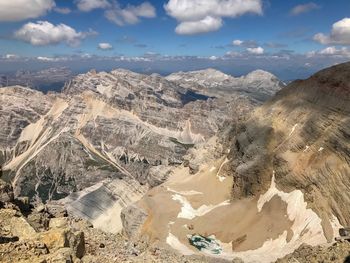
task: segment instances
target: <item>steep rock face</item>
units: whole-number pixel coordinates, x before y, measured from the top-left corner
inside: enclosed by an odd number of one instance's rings
[[[146,193],[146,186],[140,186],[138,181],[127,178],[122,179],[106,180],[78,192],[73,193],[64,199],[63,202],[67,208],[68,212],[69,212],[87,220],[93,224],[97,228],[110,233],[116,233],[120,231],[122,227],[122,222],[120,216],[122,210],[126,204],[130,204],[140,199]]]
[[[0,111],[0,126],[2,127],[0,133],[0,163],[4,163],[7,158],[10,151],[15,145],[20,136],[23,129],[31,123],[35,122],[50,109],[52,102],[41,92],[18,86],[15,86],[10,88],[2,88],[0,100],[1,100]]]
[[[350,64],[346,63],[326,69],[303,81],[296,81],[281,91],[270,101],[255,111],[251,119],[241,127],[241,132],[238,136],[231,155],[233,172],[235,181],[233,191],[234,198],[251,195],[258,195],[268,189],[274,171],[278,187],[287,191],[299,189],[303,192],[308,203],[323,219],[323,227],[326,232],[329,227],[327,221],[335,216],[341,224],[348,225],[350,221],[349,199],[350,173],[350,84]]]

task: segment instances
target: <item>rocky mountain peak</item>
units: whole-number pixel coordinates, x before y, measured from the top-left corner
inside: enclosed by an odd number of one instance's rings
[[[297,80],[293,82],[284,89],[277,93],[277,95],[273,100],[277,100],[283,97],[285,98],[290,97],[298,97],[303,100],[306,100],[313,103],[319,107],[324,107],[327,109],[344,113],[350,111],[350,63],[343,63],[320,71],[309,78],[305,80]]]
[[[312,76],[308,81],[313,81],[317,82],[319,89],[325,92],[332,93],[336,96],[339,96],[349,98],[350,96],[350,62],[346,63],[339,64],[334,66],[323,70]]]
[[[174,81],[179,80],[190,82],[196,82],[203,83],[204,81],[212,83],[215,82],[222,82],[224,81],[233,79],[233,77],[213,68],[209,68],[207,69],[184,72],[173,73],[166,77],[166,79]]]
[[[259,69],[258,69],[249,73],[245,76],[244,77],[245,79],[261,81],[266,80],[278,80],[278,78],[270,72]]]

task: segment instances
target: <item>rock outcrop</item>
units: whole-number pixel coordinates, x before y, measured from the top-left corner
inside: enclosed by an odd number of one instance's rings
[[[1,180],[0,181],[0,201],[1,203],[12,202],[14,200],[14,196],[13,189],[11,185]]]
[[[37,212],[43,216],[29,218],[30,211],[25,211],[26,217],[20,207],[21,200],[3,200],[3,206],[0,210],[0,249],[1,247],[0,262],[75,262],[82,258],[85,254],[85,244],[84,233],[69,227],[69,218],[53,218],[47,217],[50,223],[48,228],[46,223],[40,220],[47,211]],[[6,186],[0,189],[1,195],[9,193],[10,186],[0,180],[1,185]],[[39,219],[35,225],[41,225],[40,230],[37,230],[32,226],[33,218]]]
[[[142,209],[134,205],[130,205],[122,210],[121,214],[121,218],[123,225],[123,230],[127,237],[131,238],[132,240],[135,236],[136,237],[140,236],[141,232],[141,228],[143,224],[147,217],[147,213]]]

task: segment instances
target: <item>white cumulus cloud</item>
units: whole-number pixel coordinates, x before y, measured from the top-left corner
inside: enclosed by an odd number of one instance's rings
[[[249,13],[262,14],[262,0],[212,0],[169,0],[164,6],[165,9],[168,15],[176,19],[179,23],[175,31],[179,34],[195,34],[208,32],[217,30],[223,25],[222,18],[227,17],[233,18]]]
[[[112,22],[120,26],[123,26],[127,24],[135,24],[139,22],[141,17],[142,18],[152,18],[156,17],[156,10],[153,5],[148,2],[144,2],[139,5],[136,6],[132,5],[128,5],[124,8],[120,8],[122,7],[117,3],[114,4],[113,8],[110,9],[105,11],[105,17]]]
[[[88,32],[78,32],[70,26],[63,24],[54,25],[49,22],[45,21],[39,21],[35,23],[30,22],[24,25],[20,29],[15,32],[15,38],[33,44],[31,45],[40,46],[49,45],[61,43],[65,43],[71,46],[75,46],[79,44],[81,40],[88,36],[98,34],[91,30]]]
[[[61,14],[70,14],[71,12],[71,10],[70,9],[65,7],[66,8],[62,8],[56,7],[55,6],[54,11]]]
[[[37,60],[48,62],[54,61],[56,59],[49,57],[39,56],[38,55]]]
[[[315,51],[311,51],[306,54],[306,55],[308,58],[319,57],[337,57],[339,58],[350,57],[350,50],[346,47],[340,47],[338,48],[334,46],[330,46],[321,50]]]
[[[109,50],[113,49],[113,46],[109,43],[99,43],[98,46],[99,49],[104,50]]]
[[[320,7],[320,6],[312,2],[308,3],[295,6],[290,12],[290,15],[296,16],[301,14],[309,12],[313,10],[319,9]]]
[[[54,0],[0,0],[0,21],[19,21],[32,18],[36,18],[45,14],[56,6]]]
[[[318,53],[322,55],[337,56],[344,56],[349,57],[350,55],[350,51],[349,49],[345,47],[337,48],[333,46],[329,47],[328,47],[318,52]]]
[[[341,45],[350,45],[350,18],[345,18],[333,24],[332,29],[329,35],[326,35],[322,33],[319,33],[314,36],[314,40],[317,41],[322,44],[326,45],[330,44]]]
[[[214,31],[218,30],[222,25],[222,19],[208,16],[203,19],[198,21],[186,21],[181,23],[176,27],[175,32],[178,34],[185,35],[189,35],[203,33]]]
[[[6,54],[4,57],[7,59],[15,59],[19,58],[19,56],[15,54]]]
[[[333,47],[328,47],[320,51],[319,54],[329,55],[333,55],[340,51],[341,50],[337,50],[336,47],[332,46]]]
[[[258,43],[256,41],[252,40],[237,40],[239,39],[232,41],[232,45],[237,46],[239,46],[247,48],[254,48],[258,47]]]
[[[110,6],[110,3],[106,0],[75,0],[75,2],[79,10],[84,12],[88,12],[95,9],[101,9],[106,8]]]
[[[264,53],[264,49],[261,47],[257,47],[255,48],[247,48],[247,51],[252,54],[259,55],[263,54]]]
[[[244,43],[243,42],[242,40],[236,40],[232,41],[232,44],[236,46],[240,46]]]

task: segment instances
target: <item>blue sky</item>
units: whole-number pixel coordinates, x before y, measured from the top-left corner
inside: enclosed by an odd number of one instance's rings
[[[166,73],[179,69],[187,70],[211,66],[235,75],[243,74],[258,67],[269,70],[285,79],[302,77],[322,67],[349,60],[350,54],[350,15],[350,0],[299,1],[269,0],[177,0],[151,1],[135,0],[131,1],[99,0],[2,0],[0,4],[0,71],[13,70],[22,67],[41,67],[66,65],[77,71],[104,64],[106,70],[116,67],[123,66],[145,71],[162,71]],[[85,59],[84,67],[79,68],[79,63]]]

